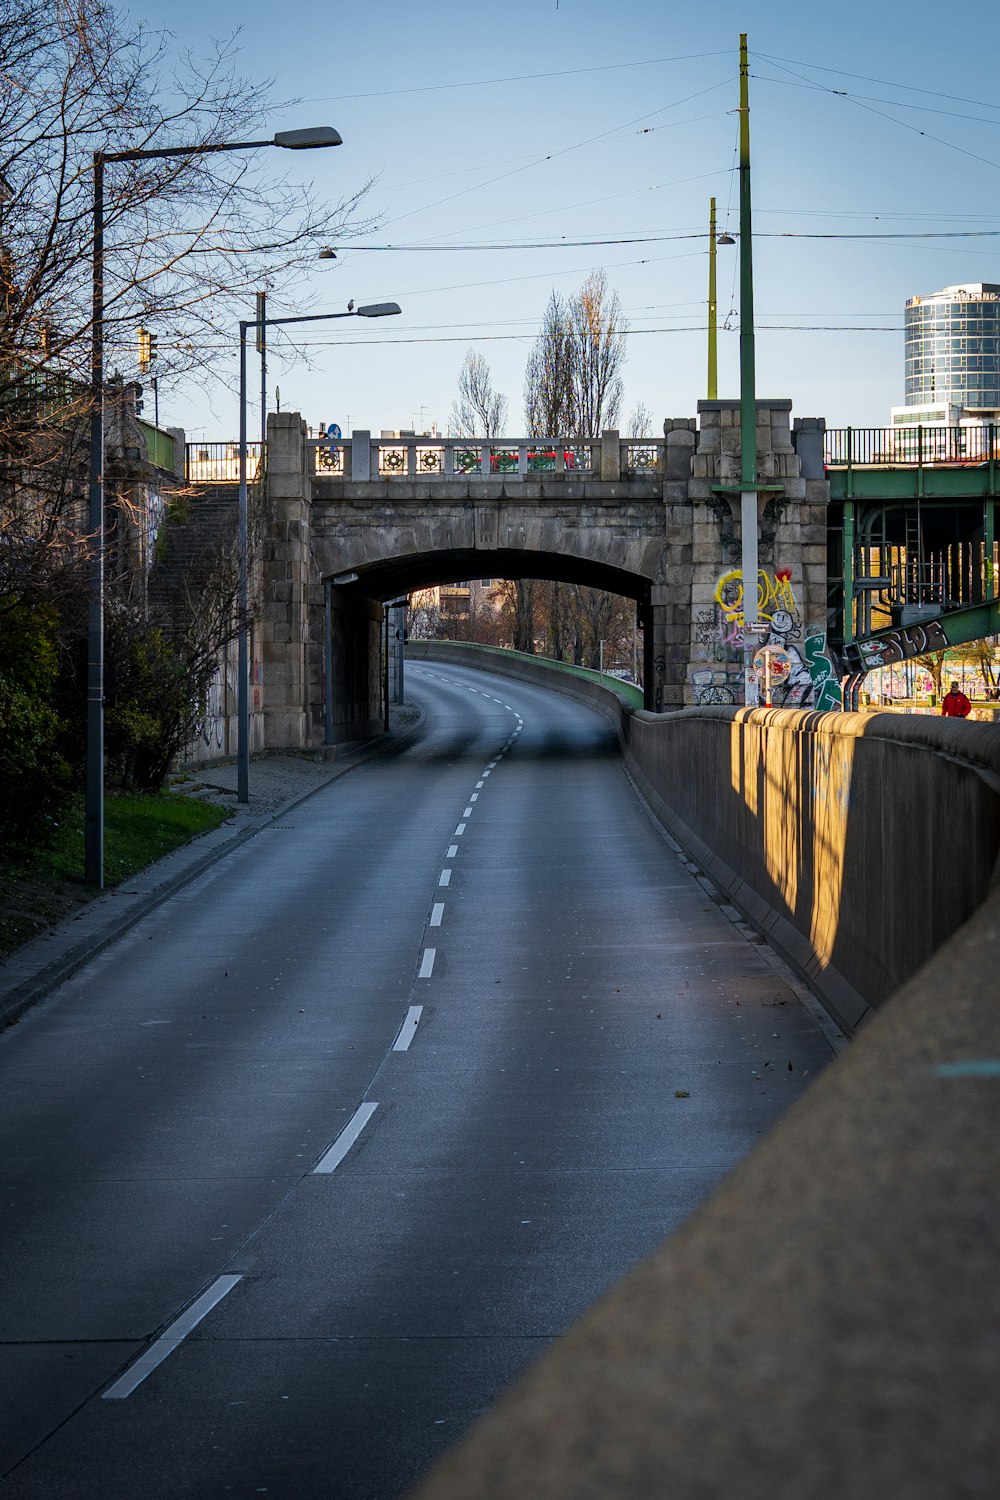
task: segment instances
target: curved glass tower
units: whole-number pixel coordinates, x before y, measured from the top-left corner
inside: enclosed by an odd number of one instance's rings
[[[907,406],[927,406],[937,403],[974,413],[1000,411],[1000,284],[974,283],[947,287],[929,296],[909,298],[905,307],[905,400]]]

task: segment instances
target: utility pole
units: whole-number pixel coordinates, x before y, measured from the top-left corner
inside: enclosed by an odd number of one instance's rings
[[[749,107],[747,34],[740,34],[739,168],[740,208],[740,413],[741,435],[741,551],[743,635],[744,701],[747,706],[758,706],[759,690],[753,667],[757,619],[758,539],[757,465],[754,325],[753,306]]]
[[[708,351],[707,396],[708,400],[717,400],[718,381],[717,376],[717,278],[716,255],[716,200],[713,196],[710,200],[708,314]]]

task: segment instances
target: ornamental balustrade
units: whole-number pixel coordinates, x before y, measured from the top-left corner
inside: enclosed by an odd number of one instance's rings
[[[499,477],[514,481],[546,475],[564,475],[587,479],[602,478],[602,440],[505,438],[501,439],[419,437],[373,438],[357,435],[349,439],[309,438],[307,464],[314,476],[350,480],[445,480],[472,477]],[[665,449],[664,438],[619,439],[619,474],[622,479],[663,474]],[[367,444],[367,455],[360,451]]]

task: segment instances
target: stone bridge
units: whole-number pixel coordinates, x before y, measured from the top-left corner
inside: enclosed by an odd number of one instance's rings
[[[265,538],[256,563],[262,599],[252,641],[256,723],[252,743],[270,749],[313,746],[323,742],[327,677],[332,687],[334,740],[373,734],[382,723],[381,623],[385,603],[422,587],[480,577],[537,578],[599,587],[635,600],[643,635],[647,707],[659,711],[694,703],[743,702],[738,402],[702,401],[696,418],[666,420],[662,439],[630,440],[609,431],[592,444],[571,440],[374,439],[365,431],[335,445],[310,437],[299,413],[279,412],[268,417]],[[826,525],[829,490],[823,467],[821,420],[791,418],[790,400],[760,400],[757,415],[760,483],[758,606],[767,641],[785,646],[794,664],[782,700],[796,706],[839,706],[834,667],[824,652],[827,617]]]

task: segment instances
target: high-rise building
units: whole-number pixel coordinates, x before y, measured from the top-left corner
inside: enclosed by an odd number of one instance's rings
[[[915,296],[907,300],[905,308],[905,408],[894,408],[894,413],[904,413],[906,408],[942,408],[942,413],[957,408],[966,416],[983,419],[1000,413],[1000,284],[973,283],[950,286],[925,297]]]

